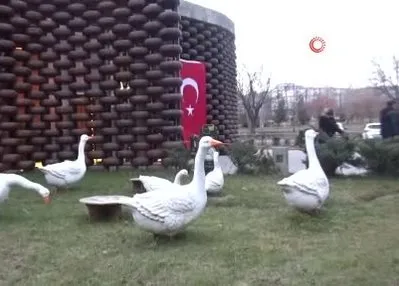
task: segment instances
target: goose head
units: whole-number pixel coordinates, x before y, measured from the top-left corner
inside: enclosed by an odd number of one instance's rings
[[[80,137],[80,141],[85,143],[93,137],[91,137],[85,134],[82,134]]]
[[[319,133],[317,132],[313,129],[309,129],[305,131],[305,135],[304,133],[306,139],[312,139],[316,138]]]
[[[188,176],[188,170],[186,169],[182,169],[180,172],[180,174],[184,176]]]
[[[202,149],[200,150],[206,152],[211,148],[214,148],[223,145],[224,143],[213,138],[209,136],[203,136],[200,140],[198,145],[198,149]]]
[[[47,188],[40,185],[36,187],[38,188],[36,189],[39,194],[43,197],[45,205],[46,204],[50,204],[51,202],[50,192]]]

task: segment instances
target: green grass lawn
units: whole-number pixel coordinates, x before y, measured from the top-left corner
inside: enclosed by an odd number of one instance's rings
[[[79,198],[90,195],[111,194],[129,194],[131,187],[129,179],[133,175],[127,171],[111,173],[89,172],[77,189],[55,195],[50,206],[43,205],[41,198],[33,191],[14,189],[9,201],[0,207],[0,285],[165,285],[299,285],[363,285],[399,285],[399,187],[397,180],[383,179],[343,179],[331,181],[331,195],[322,214],[318,218],[298,213],[287,206],[276,184],[278,178],[237,176],[226,178],[224,198],[211,198],[204,214],[186,230],[186,235],[171,241],[165,240],[155,241],[152,235],[137,228],[128,213],[121,221],[89,223],[86,207],[78,202]],[[33,173],[25,176],[43,183],[41,174]]]

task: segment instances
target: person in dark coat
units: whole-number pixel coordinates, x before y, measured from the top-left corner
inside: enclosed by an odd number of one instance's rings
[[[395,125],[397,114],[396,109],[395,111],[396,101],[392,100],[391,100],[387,102],[387,106],[380,111],[381,136],[383,140],[395,136],[395,130],[398,128]]]
[[[397,114],[397,112],[395,112],[395,107],[396,103],[394,100],[390,100],[389,102],[388,100],[386,107],[381,110],[380,113],[381,135],[383,139],[385,139],[393,137],[397,132],[394,132],[398,129],[395,125]]]
[[[388,115],[390,118],[392,126],[392,137],[397,136],[399,136],[399,111],[398,106],[388,113]]]
[[[329,138],[333,137],[335,133],[339,133],[343,137],[347,138],[347,136],[344,130],[343,130],[338,126],[336,121],[334,117],[334,113],[333,109],[329,108],[325,108],[323,112],[319,118],[319,126],[320,134],[319,141],[324,142],[328,140]]]

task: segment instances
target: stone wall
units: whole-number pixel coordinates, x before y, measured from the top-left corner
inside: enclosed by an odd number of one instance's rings
[[[235,55],[233,31],[217,25],[210,18],[210,23],[184,16],[185,2],[179,7],[179,0],[11,0],[0,3],[0,102],[0,172],[9,169],[31,169],[38,160],[46,164],[76,158],[78,141],[81,134],[96,135],[87,148],[88,165],[93,164],[93,159],[101,159],[104,168],[126,164],[134,166],[145,166],[168,156],[168,150],[181,145],[180,106],[180,58],[205,60],[207,66],[208,122],[219,125],[219,139],[232,140],[237,132],[235,88]]]

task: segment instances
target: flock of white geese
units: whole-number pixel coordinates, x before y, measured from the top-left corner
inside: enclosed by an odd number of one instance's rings
[[[222,191],[224,184],[223,172],[219,162],[219,154],[215,149],[224,143],[207,136],[200,138],[194,164],[193,178],[189,184],[183,184],[181,178],[188,175],[188,170],[181,170],[176,176],[173,182],[162,178],[151,176],[140,176],[131,180],[139,180],[147,192],[128,196],[118,196],[118,203],[127,206],[131,211],[133,219],[139,228],[157,235],[166,235],[172,237],[183,230],[203,213],[206,207],[208,194],[214,194]],[[318,213],[329,194],[329,182],[319,163],[314,146],[314,140],[318,133],[311,128],[304,133],[309,164],[308,169],[301,170],[277,182],[281,189],[288,204],[301,211],[311,213]],[[76,160],[72,161],[67,160],[59,163],[46,165],[38,168],[43,174],[48,185],[58,188],[66,188],[80,181],[86,173],[86,167],[84,150],[86,142],[92,138],[86,135],[81,135],[79,145],[78,156]],[[46,204],[51,202],[49,189],[16,174],[0,174],[0,202],[4,202],[8,197],[11,187],[15,185],[34,190],[42,196]],[[206,156],[210,151],[213,155],[214,170],[205,175],[204,164]]]

